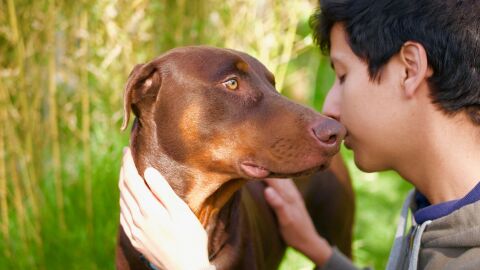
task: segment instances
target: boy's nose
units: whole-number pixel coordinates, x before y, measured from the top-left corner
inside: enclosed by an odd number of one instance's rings
[[[322,112],[325,115],[335,119],[340,122],[340,92],[337,85],[334,85],[329,91],[325,99],[323,107]]]

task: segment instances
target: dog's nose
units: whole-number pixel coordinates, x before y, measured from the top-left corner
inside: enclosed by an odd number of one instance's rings
[[[314,137],[324,146],[331,147],[336,147],[341,141],[345,137],[346,131],[345,127],[337,121],[331,118],[323,119],[315,124],[312,129]]]

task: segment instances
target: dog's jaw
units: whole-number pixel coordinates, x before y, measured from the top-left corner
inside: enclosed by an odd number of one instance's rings
[[[172,160],[160,151],[154,151],[155,155],[146,155],[145,151],[138,152],[136,143],[132,143],[132,154],[137,168],[140,174],[148,167],[152,167],[158,170],[167,181],[178,196],[185,201],[198,218],[205,228],[216,216],[219,210],[228,202],[235,192],[239,190],[244,185],[247,180],[243,179],[230,179],[226,176],[212,173],[206,173],[186,167]],[[136,153],[142,153],[141,156]]]

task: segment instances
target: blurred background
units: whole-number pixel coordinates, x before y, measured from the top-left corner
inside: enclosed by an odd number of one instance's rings
[[[122,148],[128,144],[129,132],[121,132],[123,88],[129,73],[135,64],[145,62],[173,47],[196,44],[205,44],[244,51],[258,58],[275,74],[278,88],[284,95],[320,110],[326,93],[334,78],[328,59],[314,46],[308,20],[318,3],[310,0],[281,1],[277,0],[158,0],[82,0],[78,1],[56,0],[0,0],[0,269],[114,269],[114,251],[119,215],[117,184]],[[355,263],[360,266],[374,266],[377,270],[385,267],[403,197],[410,187],[394,173],[364,174],[354,167],[351,152],[342,149],[353,179],[357,197],[357,208],[354,249]],[[311,269],[312,264],[293,250],[289,250],[280,269]]]

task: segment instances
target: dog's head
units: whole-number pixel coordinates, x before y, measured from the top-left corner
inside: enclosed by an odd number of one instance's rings
[[[275,90],[274,76],[256,59],[244,53],[231,50],[199,46],[174,49],[148,63],[136,66],[129,77],[124,96],[125,116],[123,128],[127,126],[131,109],[137,118],[133,129],[141,129],[148,126],[152,131],[151,143],[158,144],[158,148],[176,162],[198,170],[227,175],[233,178],[289,177],[317,170],[327,165],[331,157],[338,151],[340,143],[345,134],[345,129],[336,121],[321,115],[313,110],[286,99]]]

